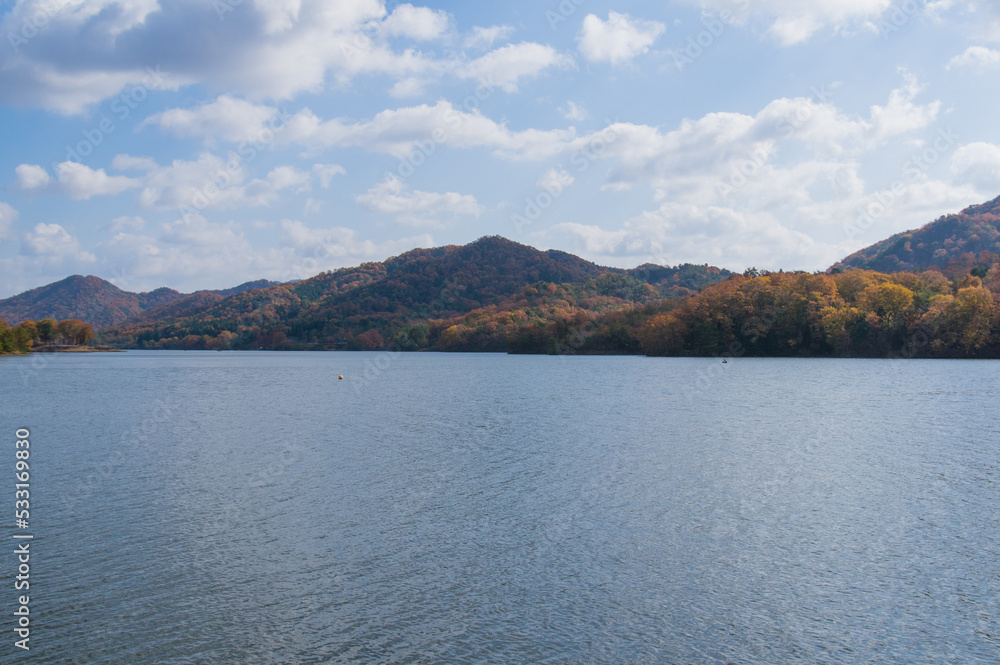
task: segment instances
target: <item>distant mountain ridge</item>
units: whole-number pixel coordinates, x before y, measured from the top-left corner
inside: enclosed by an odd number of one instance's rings
[[[26,320],[78,318],[105,332],[105,340],[121,345],[154,348],[209,348],[209,344],[229,348],[377,348],[391,336],[415,334],[452,342],[453,349],[471,343],[463,331],[483,327],[493,345],[510,326],[544,326],[557,319],[599,316],[618,308],[627,310],[694,294],[734,275],[730,271],[705,265],[682,264],[674,267],[646,264],[630,270],[601,266],[561,250],[542,251],[499,236],[487,236],[468,244],[416,249],[385,260],[324,272],[310,278],[281,284],[261,279],[228,289],[199,291],[188,295],[165,287],[146,293],[129,293],[97,277],[77,275],[0,301],[0,318],[14,324]],[[1000,260],[1000,196],[859,250],[831,267],[830,273],[856,268],[888,273],[939,270],[957,281],[971,273],[984,277]]]
[[[1000,255],[1000,197],[985,203],[969,206],[959,213],[946,215],[917,229],[899,233],[854,253],[834,265],[832,269],[858,268],[886,272],[920,272],[930,269],[942,271],[950,277],[967,273],[979,264],[986,268],[996,260],[991,255]]]
[[[263,279],[220,291],[205,291],[187,295],[163,286],[150,292],[132,293],[121,289],[107,281],[95,276],[74,275],[53,283],[33,289],[0,301],[0,318],[14,324],[26,320],[57,319],[80,319],[99,329],[115,325],[139,316],[149,310],[156,310],[197,294],[213,294],[220,298],[255,288],[264,288],[277,284]]]
[[[495,235],[465,245],[413,250],[387,260],[326,272],[304,280],[241,293],[222,299],[201,298],[198,303],[191,297],[164,305],[106,331],[106,339],[114,343],[157,348],[233,348],[377,348],[382,340],[408,330],[420,337],[428,334],[430,323],[460,317],[479,310],[508,307],[513,302],[530,303],[530,308],[541,316],[574,308],[588,311],[630,306],[652,300],[690,295],[702,287],[728,278],[733,273],[713,267],[686,264],[678,267],[644,266],[631,270],[603,267],[563,251],[543,251]],[[499,313],[502,326],[509,316]],[[545,290],[541,293],[532,285],[542,285]],[[579,297],[585,305],[572,304]]]

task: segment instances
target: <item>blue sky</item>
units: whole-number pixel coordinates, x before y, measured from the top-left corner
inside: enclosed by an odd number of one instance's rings
[[[1000,131],[995,120],[1000,67],[1000,8],[984,0],[672,0],[652,3],[597,1],[413,4],[367,0],[23,0],[0,3],[0,298],[74,274],[96,274],[127,290],[224,288],[255,278],[287,280],[394,255],[415,247],[465,243],[493,233],[541,248],[560,248],[607,265],[707,263],[730,268],[823,269],[853,250],[1000,194]]]

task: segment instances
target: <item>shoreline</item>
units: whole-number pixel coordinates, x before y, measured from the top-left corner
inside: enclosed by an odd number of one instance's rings
[[[33,348],[30,353],[92,353],[115,352],[125,352],[125,350],[109,346],[86,346],[64,345],[47,345],[36,348]]]

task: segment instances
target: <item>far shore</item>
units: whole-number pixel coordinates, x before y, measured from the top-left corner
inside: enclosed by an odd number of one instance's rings
[[[124,352],[124,350],[109,346],[100,345],[96,346],[66,345],[54,345],[50,344],[33,348],[31,352],[44,353],[88,353],[111,352]]]

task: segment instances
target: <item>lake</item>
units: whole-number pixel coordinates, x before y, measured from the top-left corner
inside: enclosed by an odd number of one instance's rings
[[[14,648],[14,525],[4,519],[0,573],[3,604],[1,661],[40,664],[575,663],[761,664],[820,663],[1000,663],[1000,497],[998,481],[1000,362],[753,359],[732,360],[431,354],[215,352],[133,352],[2,359],[5,498],[12,510],[15,429],[31,431],[31,653]]]

